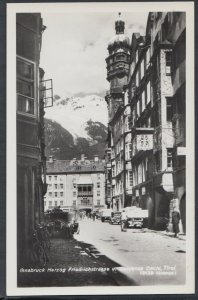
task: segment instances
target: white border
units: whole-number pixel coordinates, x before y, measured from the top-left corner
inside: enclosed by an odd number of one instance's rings
[[[32,295],[92,295],[96,294],[100,295],[109,294],[181,294],[194,293],[195,289],[195,231],[194,224],[195,219],[194,174],[195,170],[194,163],[195,162],[194,155],[194,83],[194,2],[144,2],[140,3],[136,2],[130,3],[95,3],[27,3],[7,4],[7,182],[7,221],[6,244],[7,248],[6,271],[6,280],[7,278],[6,291],[7,295],[11,296]],[[62,13],[79,12],[83,13],[96,12],[139,12],[147,10],[154,11],[186,11],[186,22],[187,26],[186,33],[187,40],[186,67],[186,89],[187,93],[186,98],[187,119],[186,138],[187,145],[186,150],[186,164],[187,168],[186,173],[186,184],[187,188],[186,197],[187,226],[186,231],[187,246],[186,261],[186,284],[170,286],[168,285],[159,286],[105,287],[101,286],[93,287],[61,287],[17,288],[17,281],[16,250],[16,159],[16,12],[23,12]]]

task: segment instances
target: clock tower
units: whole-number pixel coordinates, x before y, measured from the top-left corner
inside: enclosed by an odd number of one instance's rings
[[[109,121],[112,119],[120,105],[123,105],[124,95],[123,91],[123,87],[127,82],[127,78],[129,70],[130,54],[130,42],[128,37],[124,33],[125,27],[125,23],[121,17],[121,12],[115,22],[115,36],[109,41],[108,46],[108,51],[109,55],[106,59],[107,67],[107,79],[110,84],[110,89],[107,94],[106,99],[108,105],[109,117]]]

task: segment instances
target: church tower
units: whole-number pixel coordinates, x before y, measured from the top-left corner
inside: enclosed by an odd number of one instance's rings
[[[115,22],[115,31],[116,33],[114,37],[109,41],[108,46],[108,50],[109,54],[106,59],[107,67],[107,79],[110,84],[110,89],[106,96],[106,100],[108,105],[109,115],[109,122],[113,118],[119,106],[123,104],[123,100],[124,96],[123,91],[123,87],[127,82],[127,78],[129,70],[130,52],[130,42],[128,37],[124,34],[125,26],[125,22],[121,19],[121,14],[120,12],[118,18]]]

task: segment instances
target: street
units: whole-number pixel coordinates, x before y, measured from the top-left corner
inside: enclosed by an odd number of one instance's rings
[[[172,235],[168,236],[160,232],[156,232],[145,229],[128,229],[127,232],[121,232],[119,225],[111,225],[107,223],[103,223],[99,220],[86,219],[80,222],[80,234],[75,236],[78,241],[85,242],[94,246],[90,249],[86,249],[94,255],[94,257],[100,259],[100,255],[104,255],[112,260],[121,266],[117,269],[130,278],[134,280],[136,284],[141,285],[166,284],[184,284],[185,280],[185,242],[182,238],[178,239],[174,238]]]
[[[18,285],[23,287],[46,286],[113,286],[158,285],[185,284],[185,237],[181,235],[179,239],[174,238],[172,233],[159,232],[150,230],[146,228],[142,229],[127,229],[127,232],[121,232],[120,225],[111,225],[107,222],[102,223],[101,220],[94,220],[86,218],[78,222],[80,225],[80,234],[74,234],[74,238],[68,238],[56,236],[51,239],[51,243],[50,256],[47,265],[34,268],[30,266],[25,266],[18,270]]]

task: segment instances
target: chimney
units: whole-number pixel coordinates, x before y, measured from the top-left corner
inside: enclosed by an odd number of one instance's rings
[[[94,158],[94,162],[98,162],[99,160],[99,159],[98,155],[95,155]]]
[[[53,163],[53,156],[49,156],[49,163]]]

